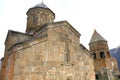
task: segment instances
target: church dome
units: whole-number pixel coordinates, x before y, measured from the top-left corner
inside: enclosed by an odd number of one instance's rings
[[[30,34],[35,32],[37,29],[41,27],[47,23],[53,22],[55,18],[55,15],[53,11],[51,9],[50,11],[50,7],[49,9],[42,1],[41,3],[36,5],[28,10],[26,14],[27,14],[27,25],[26,32],[30,33]]]

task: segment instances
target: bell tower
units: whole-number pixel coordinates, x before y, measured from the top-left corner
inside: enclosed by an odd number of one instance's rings
[[[91,54],[92,55],[94,59],[95,71],[101,70],[99,69],[102,68],[106,66],[105,61],[106,58],[110,57],[108,45],[106,40],[95,30],[90,41],[89,46]]]
[[[90,51],[92,56],[94,60],[94,66],[96,74],[96,80],[100,80],[98,79],[102,80],[100,79],[104,80],[108,80],[108,76],[106,72],[106,71],[108,68],[112,68],[113,66],[111,64],[112,61],[110,61],[111,56],[110,55],[108,45],[106,40],[95,30],[94,31],[94,32],[90,41],[89,46]],[[102,78],[101,76],[102,74]]]
[[[53,22],[55,18],[55,16],[54,12],[49,9],[42,1],[41,3],[36,5],[28,10],[26,14],[27,14],[27,25],[26,32],[30,34],[32,34],[39,28],[43,25],[47,23]]]

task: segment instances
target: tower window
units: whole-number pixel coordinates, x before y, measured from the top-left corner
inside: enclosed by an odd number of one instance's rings
[[[98,80],[99,80],[98,74],[95,74],[95,79]]]
[[[96,53],[93,53],[92,55],[95,60],[96,58]]]
[[[110,54],[108,50],[107,53],[108,57],[110,57]]]
[[[104,59],[105,57],[105,55],[103,51],[100,52],[100,57]]]

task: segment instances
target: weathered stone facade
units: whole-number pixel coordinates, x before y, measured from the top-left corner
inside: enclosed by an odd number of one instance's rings
[[[5,43],[5,50],[4,57],[2,60],[1,75],[0,80],[95,80],[95,73],[97,69],[98,68],[94,68],[94,61],[95,61],[88,50],[81,44],[80,43],[80,33],[76,30],[66,21],[53,22],[55,17],[55,15],[45,4],[41,3],[32,8],[29,9],[27,13],[28,18],[27,19],[27,24],[26,33],[23,33],[9,30],[8,33]],[[103,64],[105,63],[100,63]]]
[[[94,66],[97,78],[103,80],[114,80],[115,76],[115,73],[118,73],[118,66],[116,60],[110,56],[109,48],[106,40],[95,30],[91,39],[90,43],[89,44],[91,55],[93,56],[94,60]]]
[[[66,79],[73,80],[84,80],[88,79],[90,80],[94,79],[94,74],[93,70],[94,70],[93,64],[93,60],[87,54],[88,54],[87,50],[85,54],[84,50],[80,44],[78,44],[79,42],[79,34],[73,31],[75,30],[65,21],[66,22],[62,22],[50,24],[47,26],[46,30],[46,36],[43,36],[41,35],[45,35],[45,34],[36,34],[35,40],[31,41],[26,43],[26,42],[18,46],[16,46],[16,51],[14,69],[14,75],[13,79],[16,80],[25,80],[30,79],[35,80],[39,79],[40,80],[68,80]],[[90,58],[89,60],[84,60],[84,58]],[[41,38],[40,38],[41,36],[43,37]],[[90,65],[91,67],[91,68],[89,67]],[[88,77],[85,76],[88,75]],[[82,55],[83,57],[80,56]]]

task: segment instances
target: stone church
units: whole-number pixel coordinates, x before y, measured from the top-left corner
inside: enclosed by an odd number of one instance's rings
[[[114,80],[114,78],[113,71],[115,74],[118,70],[117,64],[115,59],[110,56],[109,49],[107,42],[99,33],[95,30],[89,44],[90,50],[86,49],[80,42],[80,37],[81,35],[69,22],[65,21],[54,22],[55,17],[55,13],[42,2],[42,3],[36,5],[28,10],[26,14],[27,14],[27,23],[26,32],[24,33],[11,30],[9,30],[5,41],[5,51],[4,56],[1,60],[0,79],[1,80]]]

